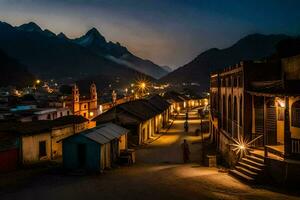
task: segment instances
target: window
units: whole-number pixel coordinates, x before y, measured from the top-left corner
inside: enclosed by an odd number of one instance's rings
[[[237,81],[238,77],[233,77],[233,86],[236,87],[237,87]]]
[[[231,87],[232,85],[231,81],[231,77],[228,77],[227,80],[227,87]]]
[[[39,156],[40,158],[46,156],[47,155],[46,152],[46,141],[40,141],[39,144]]]
[[[67,111],[67,115],[70,115],[70,111]]]
[[[227,115],[226,102],[226,98],[224,94],[223,96],[222,100],[223,98],[223,103],[222,108],[223,110],[222,115],[223,113],[222,122],[222,128],[225,130],[227,126],[226,127],[227,119]]]
[[[83,117],[86,117],[86,113],[82,114],[85,116]]]
[[[238,81],[238,85],[239,87],[243,87],[243,77],[244,76],[240,75]]]
[[[298,102],[297,100],[294,104],[293,102],[292,109],[292,120],[291,118],[292,122],[292,126],[300,128],[300,99]]]
[[[284,121],[284,108],[282,107],[278,107],[278,121]]]
[[[48,121],[49,120],[51,119],[51,115],[49,113],[47,116]]]

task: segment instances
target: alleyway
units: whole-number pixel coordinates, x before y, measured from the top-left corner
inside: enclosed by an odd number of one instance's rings
[[[152,143],[142,148],[137,151],[137,164],[130,167],[123,167],[107,171],[101,175],[71,176],[52,174],[45,174],[29,180],[22,185],[10,190],[9,192],[0,189],[0,199],[4,200],[8,199],[37,200],[41,199],[45,200],[50,199],[75,199],[136,200],[169,200],[175,200],[223,199],[251,199],[255,200],[260,199],[300,199],[295,196],[290,196],[263,188],[257,187],[252,187],[244,184],[224,173],[218,172],[217,168],[208,168],[199,165],[200,156],[199,151],[201,147],[201,137],[194,135],[195,129],[199,128],[200,120],[194,119],[189,121],[190,127],[189,133],[183,133],[183,126],[184,120],[178,119],[174,121],[170,130]],[[180,145],[184,139],[188,139],[192,153],[191,157],[192,163],[188,164],[182,164],[182,155]]]

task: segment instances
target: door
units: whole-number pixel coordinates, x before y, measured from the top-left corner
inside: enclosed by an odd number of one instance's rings
[[[277,145],[277,123],[276,114],[275,99],[273,98],[269,98],[268,100],[267,98],[266,107],[266,144],[269,145]]]
[[[79,168],[84,168],[86,163],[86,145],[84,144],[78,144],[78,146],[77,150],[78,150],[77,154],[78,156],[78,160]]]

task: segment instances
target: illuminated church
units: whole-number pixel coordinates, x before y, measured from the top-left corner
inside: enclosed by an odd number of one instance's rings
[[[75,84],[72,89],[72,99],[71,104],[74,115],[80,115],[90,120],[91,119],[98,115],[98,113],[97,92],[96,86],[93,82],[90,87],[90,94],[91,95],[87,96],[80,97],[79,89],[77,85]]]

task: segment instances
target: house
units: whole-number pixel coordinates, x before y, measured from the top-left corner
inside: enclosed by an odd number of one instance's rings
[[[116,106],[104,113],[93,119],[93,121],[96,121],[98,125],[103,123],[112,122],[124,127],[130,130],[129,139],[130,144],[137,145],[144,143],[153,137],[155,133],[159,131],[169,120],[169,104],[164,100],[159,97],[155,97],[152,99],[143,99],[127,102]],[[161,102],[165,102],[162,105]]]
[[[32,164],[44,161],[51,160],[58,158],[62,156],[62,143],[58,141],[64,138],[68,137],[84,130],[88,128],[88,120],[81,116],[74,116],[67,116],[59,118],[55,120],[46,120],[26,122],[12,122],[2,123],[0,128],[0,132],[7,135],[15,135],[17,143],[17,147],[19,152],[18,160],[20,164]]]
[[[72,111],[68,108],[38,108],[34,105],[19,105],[15,107],[10,109],[11,112],[15,119],[22,122],[26,122],[38,120],[53,120],[63,116],[71,115],[72,113]]]
[[[69,115],[71,116],[67,116],[61,117],[53,121],[52,125],[51,136],[51,159],[55,159],[61,157],[62,157],[62,144],[61,140],[75,134],[77,134],[89,128],[89,120],[81,116],[73,115]]]
[[[112,123],[107,123],[85,131],[79,134],[74,135],[70,137],[63,139],[63,162],[64,168],[69,169],[84,169],[90,171],[101,171],[107,168],[111,168],[114,162],[116,161],[120,154],[120,151],[127,149],[127,136],[128,130],[117,125]]]
[[[186,96],[177,92],[173,91],[167,91],[163,96],[164,99],[171,104],[171,106],[170,110],[172,114],[174,114],[178,113],[182,110],[188,108],[189,102],[190,100],[191,99]]]
[[[300,166],[290,161],[300,159],[300,127],[299,123],[300,87],[300,56],[282,59],[280,62],[267,61],[261,62],[252,61],[242,62],[235,66],[227,68],[220,72],[211,74],[210,101],[211,105],[210,118],[210,128],[211,138],[227,162],[235,169],[230,172],[241,178],[241,174],[245,175],[246,170],[259,169],[253,173],[249,173],[244,176],[248,180],[254,180],[261,177],[262,170],[275,180],[281,182],[288,180],[295,180],[295,178],[300,176],[299,170]],[[238,141],[238,147],[249,148],[250,154],[241,158],[234,152],[236,141]],[[244,169],[249,165],[257,168],[250,168]]]
[[[154,95],[148,99],[148,102],[157,109],[160,113],[159,115],[155,116],[155,132],[159,132],[159,130],[167,125],[171,116],[170,117],[171,113],[170,108],[171,106],[164,98],[159,95]]]

